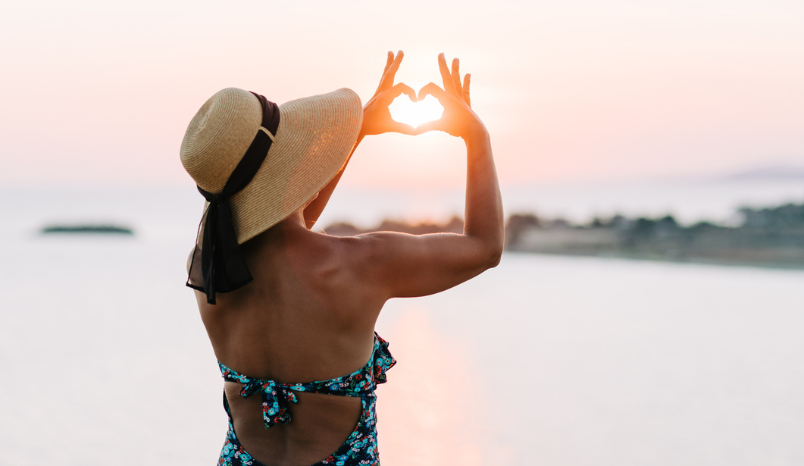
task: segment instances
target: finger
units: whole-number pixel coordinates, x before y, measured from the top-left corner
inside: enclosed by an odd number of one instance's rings
[[[464,77],[463,92],[464,96],[463,96],[466,103],[471,107],[470,93],[471,75],[472,74],[466,74]]]
[[[442,52],[438,57],[439,68],[442,78],[444,89],[447,93],[452,93],[450,94],[456,95],[456,91],[448,68],[446,62],[445,56]]]
[[[454,57],[452,64],[452,69],[451,73],[453,82],[458,96],[462,96],[463,92],[461,84],[461,81],[459,69],[459,59]]]
[[[428,122],[424,123],[415,128],[415,134],[417,135],[432,131],[443,131],[442,126],[442,121],[438,120]]]
[[[418,101],[418,97],[416,91],[410,87],[404,84],[400,83],[403,87],[403,91],[409,98],[412,102],[416,102]]]
[[[376,91],[375,90],[375,95],[381,91],[384,79],[385,76],[387,72],[394,60],[394,56],[393,52],[389,51],[387,54],[387,58],[383,73],[382,73],[380,82]]]
[[[404,53],[400,50],[391,64],[386,71],[384,75],[380,85],[380,89],[385,90],[390,89],[393,85],[395,75],[398,70],[403,58],[404,58]]]
[[[393,132],[410,135],[417,135],[416,129],[410,125],[395,121],[394,121],[388,125],[388,131]]]
[[[402,94],[404,94],[408,96],[412,102],[417,102],[417,96],[416,92],[412,88],[407,85],[403,83],[399,83],[394,86],[388,91],[387,98],[384,94],[383,99],[392,101],[398,97]]]
[[[420,101],[424,99],[427,95],[431,95],[440,101],[443,99],[447,98],[448,94],[442,89],[434,83],[430,82],[419,90],[418,99]]]
[[[395,59],[394,54],[391,50],[387,54],[387,59],[382,76],[384,76]]]

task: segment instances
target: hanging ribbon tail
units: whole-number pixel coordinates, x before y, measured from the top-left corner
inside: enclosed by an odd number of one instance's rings
[[[215,256],[216,240],[218,236],[216,230],[219,224],[218,220],[219,214],[219,201],[212,200],[210,203],[206,213],[201,253],[202,263],[203,289],[207,297],[208,304],[216,304],[215,293],[215,267],[216,269]]]
[[[294,393],[286,386],[277,384],[273,381],[268,381],[262,385],[262,401],[264,424],[266,429],[272,427],[278,423],[282,423],[286,424],[291,422],[291,417],[288,407],[288,402],[297,403],[297,399]]]
[[[211,200],[207,211],[202,248],[202,265],[204,282],[203,287],[209,304],[216,304],[216,293],[232,291],[241,287],[253,280],[238,244],[234,228],[230,203],[226,200],[222,200],[216,197]]]

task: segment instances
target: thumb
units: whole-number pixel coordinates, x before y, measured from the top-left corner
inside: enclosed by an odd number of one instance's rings
[[[417,135],[432,131],[445,131],[443,128],[443,122],[440,120],[433,120],[420,125],[415,128],[415,133]]]
[[[417,135],[416,129],[410,125],[395,121],[389,125],[388,126],[387,132],[394,132],[409,135]]]

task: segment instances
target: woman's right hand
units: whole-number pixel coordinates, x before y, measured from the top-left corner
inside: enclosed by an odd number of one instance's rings
[[[392,102],[402,94],[406,94],[412,102],[416,102],[416,93],[412,88],[402,83],[394,85],[395,75],[398,70],[404,56],[403,52],[399,51],[396,56],[389,50],[387,60],[380,83],[374,95],[365,105],[363,111],[363,120],[359,140],[368,135],[376,135],[391,132],[412,135],[417,134],[412,126],[395,121],[392,117],[389,108]]]
[[[467,142],[475,138],[487,136],[487,131],[484,124],[471,108],[470,91],[471,75],[466,73],[462,85],[459,69],[459,61],[456,57],[452,63],[452,72],[447,67],[445,56],[442,52],[438,57],[438,63],[444,87],[443,89],[434,83],[427,84],[419,91],[418,100],[423,100],[427,95],[431,95],[437,99],[444,109],[441,119],[422,124],[416,128],[416,134],[437,130],[443,131],[454,136],[463,138]]]

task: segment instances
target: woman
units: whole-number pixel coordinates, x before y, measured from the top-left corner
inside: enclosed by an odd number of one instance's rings
[[[431,82],[417,93],[404,84],[392,84],[404,54],[390,54],[377,92],[362,110],[358,96],[348,89],[289,102],[279,107],[261,96],[236,89],[224,89],[211,98],[192,119],[181,147],[182,162],[208,202],[195,251],[188,261],[188,286],[195,288],[199,309],[225,380],[224,405],[231,421],[219,465],[379,465],[376,441],[375,386],[385,381],[385,372],[395,363],[384,341],[373,330],[382,306],[389,298],[423,296],[446,290],[498,264],[503,246],[503,213],[488,132],[470,106],[470,75],[461,83],[457,58],[449,71],[443,53],[438,58],[444,89]],[[365,136],[391,132],[415,134],[441,130],[466,141],[468,163],[464,234],[412,235],[384,232],[337,238],[310,231],[326,205],[354,149]],[[442,119],[415,128],[393,121],[387,106],[403,92],[415,101],[432,94],[444,108]]]

